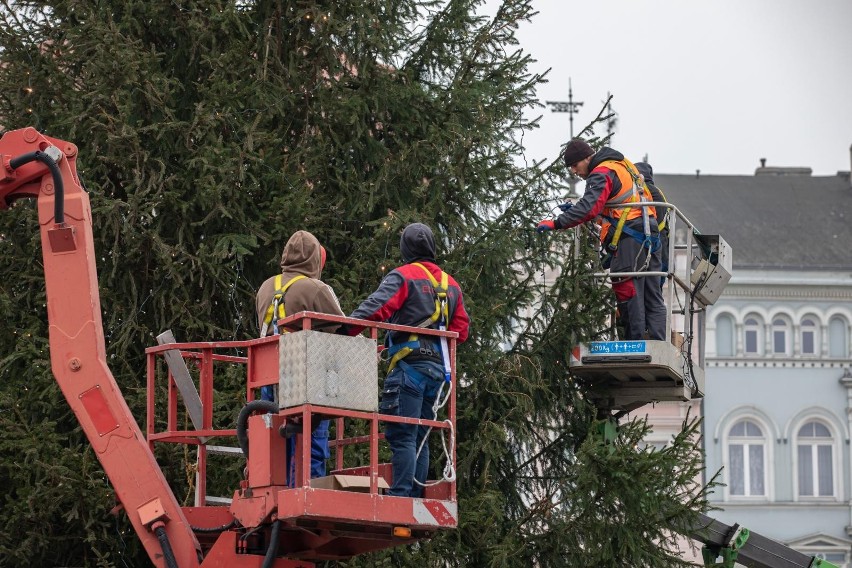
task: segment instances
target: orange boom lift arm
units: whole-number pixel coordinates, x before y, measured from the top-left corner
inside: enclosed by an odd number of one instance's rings
[[[47,299],[51,367],[59,386],[85,432],[149,556],[156,561],[169,565],[171,556],[180,560],[180,566],[197,566],[200,546],[129,409],[107,364],[96,269],[89,198],[81,186],[76,169],[77,147],[73,144],[44,136],[32,128],[7,132],[0,140],[0,208],[5,209],[17,198],[37,197]]]
[[[303,331],[246,341],[174,343],[147,348],[148,414],[145,434],[140,430],[106,362],[89,199],[76,172],[77,146],[27,128],[4,133],[0,139],[0,209],[7,209],[19,198],[37,198],[47,298],[51,368],[58,384],[81,425],[150,559],[157,567],[310,568],[315,560],[344,559],[360,554],[430,538],[438,531],[457,528],[458,515],[455,474],[429,483],[423,499],[384,495],[381,489],[391,481],[391,465],[378,463],[381,421],[417,424],[450,436],[448,463],[455,463],[455,333],[402,326],[306,312],[289,316],[278,324],[294,326]],[[451,370],[446,420],[420,420],[378,414],[375,354],[379,329],[441,336],[448,340]],[[286,370],[303,355],[320,353],[323,366],[311,376],[351,393],[355,376],[360,381],[359,402],[336,400],[338,388],[332,388],[330,399],[255,401],[254,391],[268,385],[290,386]],[[180,506],[154,455],[154,443],[179,443],[197,447],[196,506]],[[214,429],[214,362],[246,367],[245,405],[231,430]],[[245,475],[229,499],[206,496],[207,454],[215,450],[234,450],[246,460]],[[335,420],[336,439],[331,442],[335,470],[327,477],[311,481],[309,445],[312,412]],[[164,361],[168,364],[167,430],[158,433],[155,420],[158,364]],[[311,331],[312,319],[359,325],[369,330],[370,337],[345,337]],[[285,436],[295,436],[295,481],[287,486],[284,477]],[[173,375],[174,357],[194,360],[198,370],[199,391],[195,391],[188,370],[183,378]],[[188,410],[192,405],[194,429],[179,430],[177,390],[181,389]],[[358,444],[368,446],[368,465],[358,456],[345,468],[344,449]],[[344,438],[346,419],[367,425],[369,435]],[[328,353],[290,348],[302,341],[321,346],[334,342]],[[210,439],[237,437],[241,448],[209,446]],[[215,351],[244,352],[246,356],[224,355]],[[350,370],[352,361],[371,364]]]

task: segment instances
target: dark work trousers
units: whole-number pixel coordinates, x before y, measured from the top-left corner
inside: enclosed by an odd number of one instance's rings
[[[329,420],[323,420],[316,422],[317,415],[312,415],[312,423],[318,424],[313,430],[311,436],[311,478],[322,477],[326,475],[326,460],[330,458],[329,440]],[[286,475],[286,482],[289,487],[294,487],[295,483],[296,462],[295,457],[296,449],[295,436],[286,439],[286,452],[288,465]],[[276,396],[273,386],[263,386],[261,390],[261,400],[274,401]]]
[[[383,414],[396,416],[434,420],[435,416],[432,408],[444,376],[443,365],[428,361],[417,361],[410,364],[407,371],[404,365],[397,365],[385,379],[379,410]],[[423,486],[414,482],[424,483],[427,478],[429,466],[429,451],[428,442],[424,444],[419,457],[417,451],[427,432],[427,427],[410,424],[389,423],[385,423],[385,436],[392,452],[391,458],[393,478],[388,495],[420,498],[423,494]]]
[[[626,317],[626,340],[642,340],[646,331],[649,338],[655,340],[665,340],[666,318],[666,310],[658,277],[637,277],[617,279],[616,272],[637,272],[643,269],[648,255],[648,248],[632,237],[624,235],[618,244],[618,249],[613,257],[610,269],[614,289],[622,315]],[[658,247],[651,255],[650,261],[645,271],[654,272],[661,271],[661,247]]]

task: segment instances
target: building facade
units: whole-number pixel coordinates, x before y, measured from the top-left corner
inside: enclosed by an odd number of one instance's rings
[[[705,398],[700,402],[707,477],[721,483],[712,494],[713,516],[728,524],[736,523],[811,555],[818,555],[842,567],[852,567],[852,453],[849,446],[852,427],[852,267],[852,185],[848,171],[834,176],[814,177],[807,168],[760,168],[751,176],[704,176],[660,175],[655,178],[669,200],[705,234],[720,234],[733,250],[733,275],[723,295],[706,313]],[[650,412],[657,437],[665,438],[685,409],[676,405],[662,405]]]

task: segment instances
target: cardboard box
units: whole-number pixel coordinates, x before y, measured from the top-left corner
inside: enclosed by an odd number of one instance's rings
[[[328,476],[311,479],[311,488],[328,489],[368,493],[370,489],[370,477],[353,475],[334,474]],[[380,494],[389,488],[388,484],[383,477],[378,477],[378,489]]]
[[[375,340],[361,336],[349,337],[309,330],[282,334],[279,339],[279,407],[283,409],[306,404],[310,404],[376,413],[378,409],[378,370]]]
[[[684,338],[682,334],[678,332],[672,331],[671,334],[671,342],[676,348],[681,349],[684,343]]]

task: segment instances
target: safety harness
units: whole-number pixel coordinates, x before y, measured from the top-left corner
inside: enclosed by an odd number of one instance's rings
[[[294,277],[282,286],[283,279],[283,275],[279,274],[275,278],[274,284],[275,288],[275,292],[265,315],[261,332],[261,337],[267,337],[269,326],[272,325],[273,329],[273,334],[277,335],[279,332],[277,321],[286,317],[284,295],[292,284],[299,280],[306,278],[306,275],[298,275]]]
[[[442,271],[440,283],[425,266],[420,263],[415,262],[411,264],[420,268],[427,276],[433,287],[435,294],[435,310],[432,315],[416,326],[422,328],[435,326],[438,330],[446,330],[446,325],[449,318],[448,309],[448,274]],[[390,357],[388,371],[389,372],[398,364],[402,364],[407,373],[412,369],[401,360],[418,349],[423,355],[431,355],[432,351],[427,347],[422,347],[418,334],[411,334],[407,342],[393,345],[389,335],[388,357]],[[439,348],[445,376],[445,381],[450,382],[450,373],[449,352],[446,337],[439,337]]]
[[[641,243],[643,249],[647,247],[649,253],[644,267],[639,270],[644,270],[650,260],[650,254],[656,251],[661,245],[660,237],[651,233],[648,207],[643,205],[641,211],[643,222],[643,233],[626,226],[630,208],[624,208],[621,212],[617,221],[609,216],[601,215],[601,217],[616,228],[606,247],[606,252],[604,262],[606,267],[617,250],[621,235],[625,234]],[[629,192],[626,192],[612,200],[606,201],[608,206],[630,203],[647,203],[646,192],[650,193],[635,167],[628,159],[606,161],[599,165],[616,164],[621,164],[631,177],[632,185]],[[661,230],[659,224],[657,230]]]

